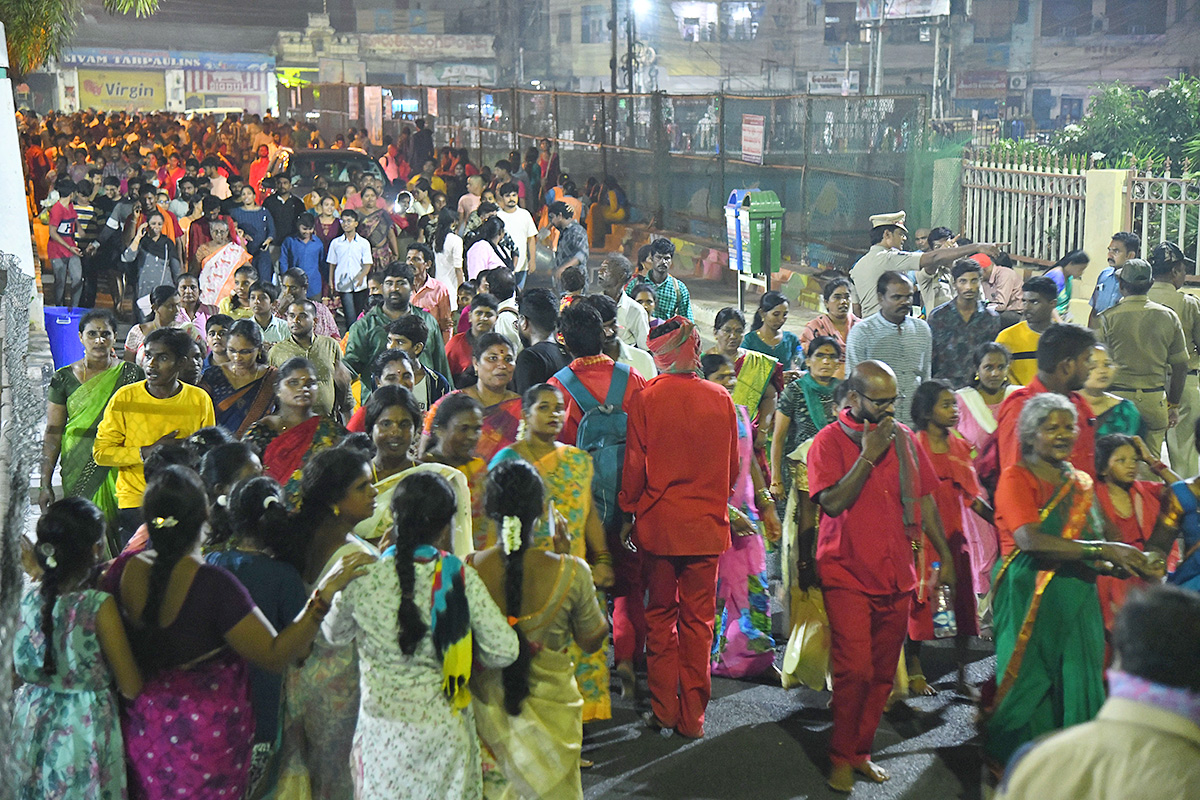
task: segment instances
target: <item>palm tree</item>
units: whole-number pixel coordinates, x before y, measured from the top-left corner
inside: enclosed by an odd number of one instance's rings
[[[73,35],[82,10],[82,0],[0,0],[0,21],[5,26],[11,74],[15,77],[20,77],[39,67],[49,59],[56,57],[65,49]],[[111,14],[132,14],[139,18],[152,15],[158,8],[158,0],[103,0],[103,7]]]

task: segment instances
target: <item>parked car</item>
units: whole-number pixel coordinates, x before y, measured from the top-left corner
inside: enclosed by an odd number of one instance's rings
[[[330,192],[341,199],[353,173],[358,172],[374,175],[386,185],[387,180],[379,164],[369,156],[361,151],[341,149],[305,149],[294,151],[289,148],[281,148],[276,151],[268,170],[269,176],[286,175],[291,179],[294,193],[303,194],[311,190],[315,176],[322,175],[328,180]]]

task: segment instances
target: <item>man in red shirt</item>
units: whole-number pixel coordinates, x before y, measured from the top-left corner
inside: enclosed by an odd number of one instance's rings
[[[886,363],[870,360],[859,363],[849,377],[848,408],[815,436],[808,457],[809,491],[824,513],[820,521],[816,559],[831,630],[831,646],[833,731],[830,746],[830,787],[843,793],[852,791],[855,771],[877,783],[889,779],[887,772],[871,761],[871,746],[888,697],[904,643],[912,595],[918,581],[914,562],[923,531],[938,551],[925,557],[941,560],[940,583],[954,584],[953,564],[932,495],[940,482],[928,457],[917,445],[911,431],[892,417],[897,393],[896,377]]]
[[[613,591],[613,638],[615,670],[627,687],[635,683],[634,661],[639,659],[644,649],[647,635],[644,605],[643,566],[640,552],[632,552],[614,542],[610,544],[616,581]],[[602,353],[605,336],[602,320],[597,310],[588,303],[574,303],[565,310],[559,320],[559,329],[565,345],[575,359],[567,366],[594,398],[602,403],[607,397],[616,362]],[[547,381],[559,389],[565,401],[566,419],[558,440],[574,446],[583,412],[562,383],[554,376]],[[622,400],[622,409],[629,413],[632,399],[647,383],[635,370],[629,370],[625,391]]]
[[[49,239],[46,251],[51,262],[54,285],[53,305],[75,307],[78,303],[83,289],[81,251],[76,243],[78,216],[72,202],[74,194],[77,190],[76,184],[68,178],[61,178],[54,184],[59,196],[48,212]]]
[[[596,309],[588,304],[573,303],[564,310],[559,320],[559,329],[565,345],[574,359],[568,366],[592,396],[601,400],[607,397],[615,362],[602,352],[605,338],[602,320]],[[548,381],[561,391],[565,400],[566,420],[558,441],[575,446],[578,427],[583,413],[560,381],[553,377]],[[647,383],[636,371],[631,369],[624,396],[622,407],[628,411],[630,401]]]
[[[649,595],[646,606],[648,679],[652,709],[643,717],[648,725],[659,730],[673,729],[689,739],[703,736],[704,715],[711,692],[709,658],[712,645],[718,558],[730,545],[728,501],[738,474],[737,425],[733,401],[723,388],[698,377],[700,339],[692,322],[678,315],[652,330],[648,343],[660,373],[633,397],[628,409],[628,433],[619,504],[635,520],[637,545],[643,557],[643,579]],[[634,523],[628,523],[622,536],[627,536]]]
[[[997,414],[997,437],[1001,470],[1020,461],[1021,455],[1017,426],[1021,411],[1030,397],[1043,392],[1054,392],[1066,396],[1077,409],[1079,433],[1070,460],[1075,467],[1095,477],[1095,416],[1086,400],[1078,391],[1085,385],[1090,369],[1090,356],[1096,344],[1095,334],[1090,329],[1071,324],[1053,324],[1042,334],[1037,347],[1037,376],[1027,385],[1015,391],[1004,400]]]

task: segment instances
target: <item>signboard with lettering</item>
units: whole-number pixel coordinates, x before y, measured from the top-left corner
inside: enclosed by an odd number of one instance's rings
[[[72,48],[57,59],[62,67],[112,67],[154,70],[177,69],[272,72],[276,66],[274,56],[245,53],[217,53],[182,51],[95,48]]]
[[[885,19],[905,19],[944,16],[950,15],[950,0],[857,0],[856,20],[860,22],[879,19],[880,3],[885,3]]]
[[[438,63],[431,64],[416,64],[417,83],[425,85],[489,86],[495,84],[496,73],[494,64]]]
[[[848,96],[860,94],[860,74],[859,70],[842,71],[835,70],[831,71],[808,71],[807,90],[809,94],[834,95]]]
[[[454,60],[459,59],[494,59],[493,35],[413,34],[360,34],[361,52],[370,54],[376,58],[390,58],[416,61],[427,60],[431,57]]]
[[[165,108],[166,98],[164,75],[161,71],[105,70],[78,69],[79,100],[80,108],[93,108],[104,111],[116,111],[159,110]]]
[[[765,119],[762,115],[742,114],[741,141],[741,156],[742,160],[750,163],[763,164]]]
[[[960,99],[977,98],[990,98],[1006,94],[1008,89],[1008,73],[1003,70],[989,70],[985,71],[962,71],[957,73],[955,77],[955,97]]]

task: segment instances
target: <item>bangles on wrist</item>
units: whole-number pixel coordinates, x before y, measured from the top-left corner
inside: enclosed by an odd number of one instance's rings
[[[312,611],[318,620],[323,620],[330,610],[331,606],[330,602],[323,599],[320,595],[319,590],[314,590],[306,605],[306,611]]]
[[[612,556],[610,551],[605,550],[594,554],[593,557],[593,561],[595,565],[599,565],[612,566],[613,561]]]
[[[1082,560],[1094,561],[1103,559],[1103,550],[1102,545],[1095,543],[1081,543],[1081,556]]]

